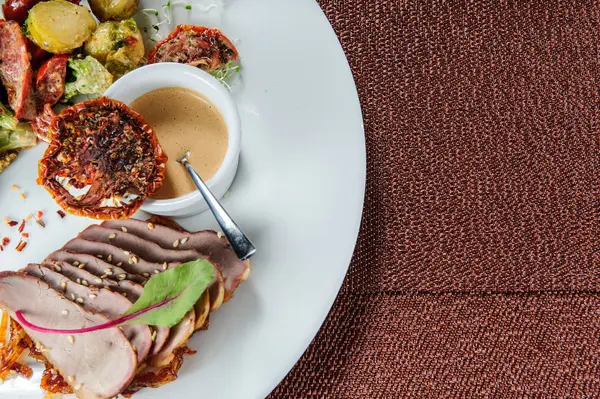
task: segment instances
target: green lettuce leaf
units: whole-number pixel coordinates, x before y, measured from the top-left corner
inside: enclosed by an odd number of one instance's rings
[[[81,94],[89,95],[96,94],[102,94],[108,89],[113,82],[113,77],[103,65],[93,57],[89,56],[83,59],[70,59],[68,65],[76,79],[74,82],[67,82],[65,86],[65,93],[64,97],[67,101],[76,95]]]

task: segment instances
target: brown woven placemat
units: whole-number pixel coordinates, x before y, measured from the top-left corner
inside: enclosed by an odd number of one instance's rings
[[[341,40],[354,73],[364,111],[368,154],[368,181],[362,231],[346,282],[328,318],[313,344],[270,398],[521,397],[600,398],[600,195],[600,112],[600,1],[592,1],[318,0]]]

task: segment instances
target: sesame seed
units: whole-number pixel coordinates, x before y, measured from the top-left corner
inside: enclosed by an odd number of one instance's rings
[[[218,233],[217,231],[217,236],[218,238],[222,238],[223,237],[223,233],[219,231]]]
[[[82,298],[77,298],[77,303],[82,304],[84,301]]]
[[[105,279],[109,276],[107,274],[103,274],[101,277],[103,279]]]
[[[184,237],[181,241],[181,245],[185,244],[188,240],[189,239],[188,237]]]
[[[72,300],[75,300],[76,298],[74,294],[72,292],[70,295]]]
[[[20,193],[19,197],[23,200],[27,199],[26,198],[25,194],[24,193]]]
[[[111,273],[112,273],[111,268],[106,268],[108,269],[104,269],[104,273],[108,274]]]
[[[121,229],[122,231],[126,233],[128,231],[126,227],[122,226]]]
[[[94,282],[95,280],[95,282],[100,284],[102,283],[102,279],[100,278],[95,278]]]
[[[89,294],[89,298],[92,299],[96,298],[97,296],[98,295],[91,293],[93,294]]]
[[[66,315],[70,312],[68,310],[64,310],[61,312],[63,315]]]
[[[117,266],[121,266],[123,262],[119,262],[118,264],[117,262]]]
[[[126,274],[119,274],[118,276],[117,274],[117,279],[120,281],[125,279],[126,278]]]
[[[104,258],[103,257],[101,254],[97,254],[96,257],[100,259]]]
[[[123,297],[127,297],[127,293],[126,292],[122,292],[121,294]]]
[[[150,277],[150,274],[146,272],[145,271],[142,275],[147,278],[148,277]]]
[[[82,384],[78,384],[74,386],[74,390],[77,391],[81,389],[82,388]]]
[[[154,341],[155,341],[157,333],[156,329],[155,331],[154,329],[151,336],[151,340]]]
[[[69,383],[73,384],[74,382],[75,381],[73,376],[68,376],[67,379]]]
[[[60,272],[62,271],[62,268],[60,266],[56,265],[54,265],[54,267],[55,271]]]
[[[11,187],[11,188],[13,191],[17,191],[21,188],[15,184],[14,183]]]
[[[85,286],[88,286],[89,285],[87,281],[86,280],[82,280],[82,284]]]
[[[173,247],[176,248],[179,246],[179,240],[175,240],[173,243]]]
[[[62,282],[61,285],[62,290],[63,288],[63,292],[66,288],[66,282]]]
[[[124,251],[125,256],[126,255],[129,255],[131,253],[128,251]]]
[[[138,258],[136,256],[132,256],[131,258],[134,264],[137,264],[138,262]]]
[[[108,256],[107,261],[107,262],[111,263],[112,261],[112,254]]]
[[[109,240],[116,238],[116,234],[115,233],[111,233],[108,237]]]
[[[33,216],[31,213],[30,214],[29,213],[25,219],[27,221],[31,220],[31,219]]]
[[[70,343],[73,344],[74,344],[74,340],[75,340],[73,336],[71,335],[70,334],[67,338]]]
[[[154,274],[159,274],[160,272],[160,270],[156,269],[158,270],[154,270]]]
[[[81,279],[79,278],[77,278],[76,282],[79,284],[81,284]]]
[[[73,262],[73,266],[78,266],[80,263],[81,262],[75,261]]]
[[[79,269],[83,269],[86,265],[85,263],[81,263],[78,267]]]
[[[162,268],[164,269],[162,270],[167,270],[168,266],[167,262],[164,262]]]
[[[132,258],[129,258],[128,262],[129,264],[133,264],[134,263]]]
[[[150,230],[154,230],[155,226],[151,223],[148,223],[148,227]]]

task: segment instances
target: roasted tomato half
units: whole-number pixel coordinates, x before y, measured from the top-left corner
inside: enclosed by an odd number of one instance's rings
[[[50,127],[50,144],[39,164],[39,172],[38,183],[44,186],[63,209],[72,214],[100,219],[110,219],[127,218],[137,211],[145,199],[156,192],[164,181],[167,158],[152,129],[139,114],[131,110],[125,104],[103,97],[98,99],[86,101],[66,109],[52,120]]]
[[[179,25],[169,36],[157,44],[149,56],[148,64],[163,62],[177,62],[199,67],[206,70],[214,70],[226,64],[230,61],[235,61],[238,57],[238,53],[232,42],[218,29],[187,25]]]

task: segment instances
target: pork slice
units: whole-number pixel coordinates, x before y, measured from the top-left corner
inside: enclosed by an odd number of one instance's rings
[[[136,373],[138,363],[136,354],[124,333],[119,328],[112,328],[85,334],[71,335],[39,333],[24,327],[25,332],[42,347],[42,353],[53,366],[73,388],[79,398],[92,399],[111,398],[123,391],[131,382]],[[24,274],[12,272],[0,272],[0,307],[7,311],[11,317],[15,318],[15,312],[20,310],[28,321],[36,325],[58,329],[76,329],[98,325],[109,321],[105,316],[91,312],[66,298],[40,279]]]
[[[132,305],[130,301],[118,294],[104,289],[97,289],[88,287],[74,282],[63,275],[53,270],[46,266],[30,264],[23,270],[30,275],[36,277],[45,282],[51,287],[69,298],[73,295],[84,309],[101,314],[112,320],[116,319],[125,313]],[[152,345],[151,334],[150,328],[146,325],[141,324],[123,325],[122,330],[133,346],[136,351],[139,362],[143,361],[148,354]]]
[[[189,338],[195,330],[195,313],[194,309],[191,309],[178,324],[171,328],[171,333],[167,342],[159,353],[149,359],[148,364],[154,367],[161,367],[170,363],[174,356],[174,350],[187,344]]]
[[[98,242],[120,248],[123,253],[127,252],[128,260],[128,270],[133,273],[141,262],[145,269],[149,264],[156,265],[150,273],[146,272],[140,273],[145,277],[165,270],[165,268],[176,267],[185,262],[206,258],[205,256],[193,250],[182,250],[166,249],[147,239],[120,229],[111,229],[96,225],[92,225],[79,234],[79,238],[92,242]],[[211,302],[211,310],[217,309],[222,303],[226,291],[224,287],[224,278],[216,264],[216,279],[209,287]],[[64,247],[69,251],[74,246],[71,242]],[[90,250],[90,244],[85,243],[86,248]],[[113,249],[112,253],[119,252]],[[109,255],[98,254],[104,257]],[[80,241],[77,245],[83,245]],[[125,268],[124,262],[121,267]]]
[[[81,284],[85,281],[88,285],[96,287],[105,288],[120,294],[133,303],[139,298],[143,291],[143,286],[128,280],[116,281],[111,280],[97,276],[84,269],[80,269],[66,262],[43,262],[43,264],[62,274],[74,282]],[[153,334],[154,342],[150,355],[155,355],[162,349],[170,333],[170,328],[159,326],[156,329],[156,335]]]
[[[68,242],[64,245],[63,250],[73,253],[80,254],[89,254],[96,257],[101,256],[103,260],[112,256],[112,263],[119,266],[128,273],[141,275],[147,278],[157,271],[163,270],[164,262],[160,263],[147,262],[144,258],[139,257],[130,251],[124,250],[111,244],[87,240],[79,237]],[[166,267],[169,267],[181,264],[180,262],[175,262],[171,263],[167,263]]]
[[[211,310],[210,301],[210,295],[207,289],[202,295],[195,305],[194,309],[195,313],[195,330],[199,330],[204,328],[207,323],[208,316]]]
[[[140,275],[130,273],[115,264],[112,264],[113,258],[110,254],[105,256],[101,259],[89,254],[78,254],[62,250],[58,250],[48,256],[46,260],[62,261],[70,263],[74,266],[85,269],[98,276],[106,275],[106,278],[113,280],[118,280],[117,276],[125,275],[125,279],[140,284],[144,283],[147,279]]]
[[[165,262],[169,263],[174,262],[187,262],[207,258],[206,256],[194,250],[182,250],[175,247],[172,241],[170,248],[161,247],[151,240],[128,232],[124,232],[120,229],[113,229],[98,225],[91,225],[81,232],[78,237],[91,241],[101,242],[113,245],[117,247],[130,252],[140,258],[150,262],[161,264]]]
[[[207,257],[216,265],[223,275],[225,286],[225,292],[224,301],[229,300],[240,283],[248,278],[250,271],[250,260],[240,261],[226,237],[220,237],[215,231],[201,231],[193,233],[177,230],[163,225],[153,224],[149,227],[148,223],[137,219],[126,219],[124,220],[114,220],[102,222],[101,226],[117,230],[124,228],[129,232],[145,240],[151,241],[165,249],[173,248],[173,243],[178,243],[177,248],[181,250],[193,250]]]
[[[33,70],[31,65],[26,43],[25,38],[18,23],[11,21],[0,20],[0,77],[7,91],[10,106],[15,112],[16,119],[33,120],[36,114],[36,107],[33,82]]]

